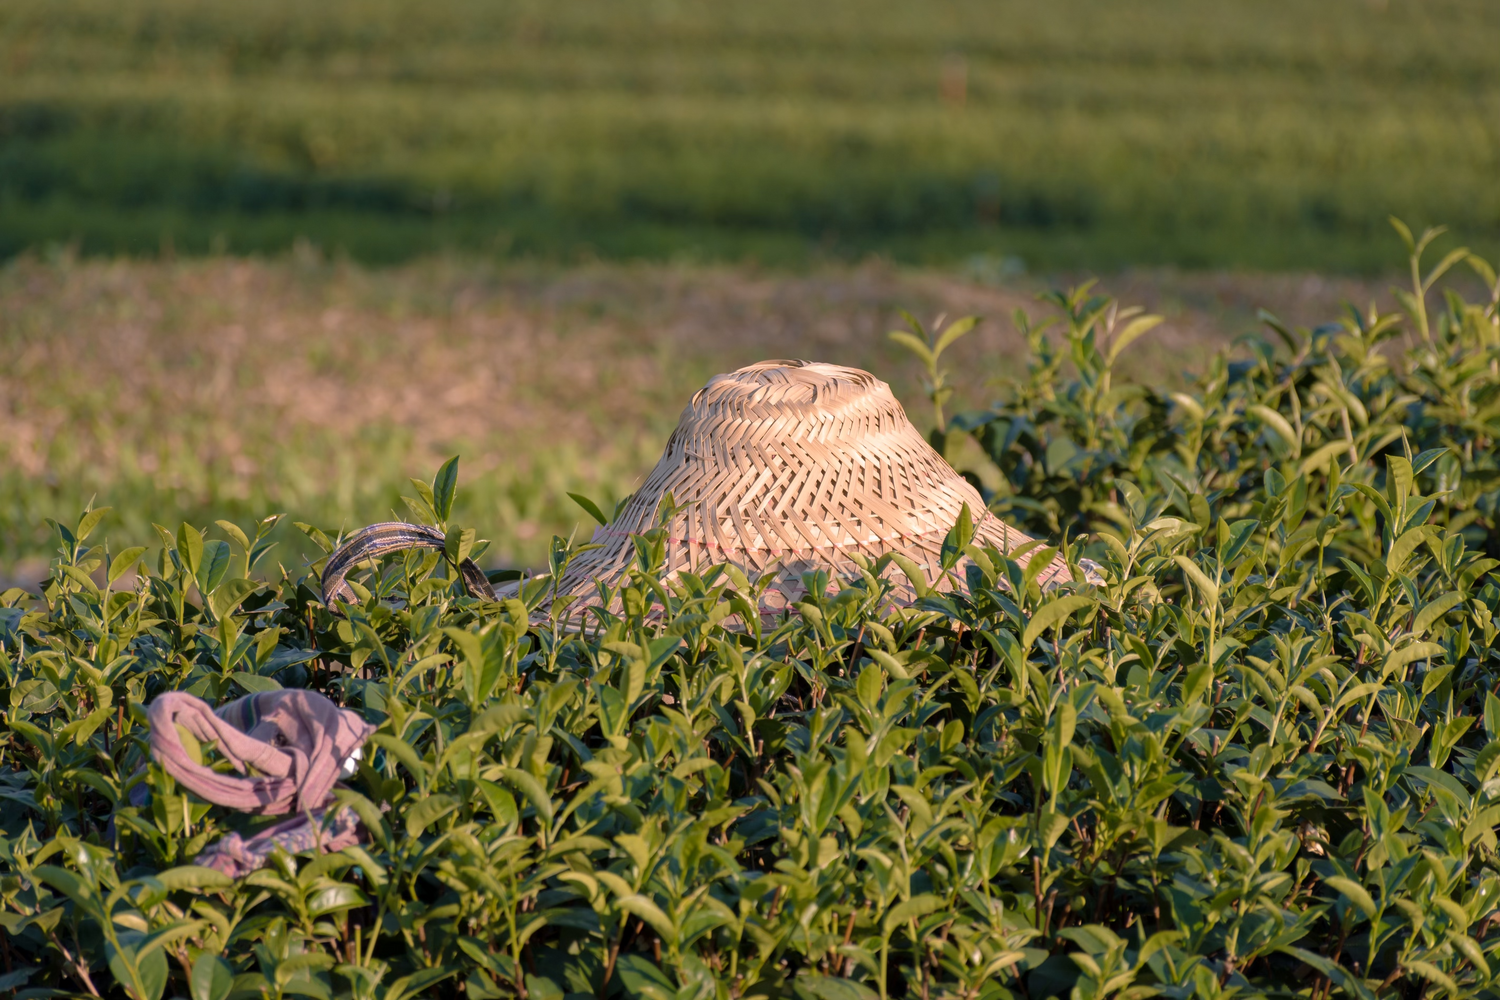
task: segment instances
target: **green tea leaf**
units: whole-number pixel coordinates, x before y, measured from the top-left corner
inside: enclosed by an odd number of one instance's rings
[[[1463,595],[1456,592],[1449,592],[1438,597],[1423,606],[1414,619],[1412,630],[1413,634],[1418,635],[1426,634],[1441,618],[1454,608],[1463,603]]]
[[[84,514],[80,521],[74,534],[77,542],[81,543],[87,539],[103,518],[109,514],[113,508],[109,507],[100,507],[92,510]]]
[[[580,494],[570,492],[566,494],[601,525],[607,525],[609,521],[594,501]]]
[[[252,580],[240,578],[227,581],[215,589],[209,603],[215,617],[221,619],[233,613],[246,598],[262,588],[264,585]]]
[[[1036,639],[1053,626],[1060,626],[1065,619],[1075,613],[1094,606],[1095,599],[1082,595],[1070,595],[1052,601],[1042,606],[1033,616],[1026,626],[1021,643],[1023,650],[1029,650],[1034,644]]]
[[[1335,876],[1324,879],[1325,883],[1351,901],[1367,918],[1374,919],[1377,909],[1375,902],[1367,890],[1356,882],[1344,877]]]
[[[439,522],[446,521],[450,516],[457,486],[459,456],[455,455],[441,466],[432,483],[433,507]]]
[[[177,550],[188,575],[197,578],[204,551],[204,542],[202,534],[184,521],[179,528],[176,538]]]
[[[908,331],[891,331],[886,335],[890,340],[904,347],[917,357],[929,368],[933,366],[936,360],[933,353],[926,343]]]
[[[1252,404],[1246,408],[1246,413],[1255,416],[1280,437],[1289,450],[1294,460],[1300,457],[1301,449],[1300,436],[1288,421],[1278,412],[1262,404]]]
[[[282,685],[274,678],[244,671],[239,671],[232,674],[234,681],[247,692],[254,693],[266,693],[282,690]]]
[[[1172,558],[1191,581],[1199,593],[1204,603],[1210,605],[1217,605],[1219,600],[1219,588],[1196,563],[1184,556],[1176,555]]]
[[[553,818],[553,806],[549,795],[536,777],[527,772],[514,768],[506,768],[501,773],[502,779],[523,795],[533,806],[544,821],[550,824]]]
[[[461,805],[460,801],[455,796],[438,794],[423,798],[408,810],[405,817],[406,825],[409,835],[418,838],[433,822],[455,810]]]
[[[108,941],[104,942],[109,970],[117,981],[122,984],[134,1000],[160,1000],[166,985],[169,972],[164,952],[159,949],[143,955],[137,953],[136,948],[144,936],[136,932],[126,931],[118,935],[119,947]]]
[[[120,551],[111,562],[106,581],[111,585],[126,573],[130,571],[146,552],[146,546],[133,546]]]
[[[232,879],[215,869],[194,865],[185,865],[159,872],[154,877],[170,891],[189,889],[221,889],[234,884]]]
[[[935,894],[927,893],[917,895],[894,906],[887,914],[884,923],[887,928],[892,928],[942,909],[945,905],[943,898]]]
[[[1112,367],[1123,350],[1141,336],[1163,322],[1164,317],[1155,315],[1142,315],[1131,320],[1113,339],[1106,357],[1107,364]]]
[[[192,1000],[226,1000],[233,985],[234,973],[230,966],[219,957],[209,952],[203,952],[193,964],[189,985]]]
[[[617,900],[617,905],[623,910],[641,918],[657,932],[666,944],[675,945],[678,939],[675,927],[669,917],[650,898],[638,893],[634,893]]]

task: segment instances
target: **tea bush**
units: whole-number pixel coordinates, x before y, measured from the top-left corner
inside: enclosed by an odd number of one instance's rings
[[[963,520],[950,532],[944,564],[966,576],[967,596],[926,592],[914,607],[887,607],[878,563],[855,580],[812,579],[798,615],[766,625],[751,611],[757,584],[723,568],[663,582],[659,533],[638,537],[638,564],[619,590],[621,612],[570,631],[540,578],[503,603],[463,597],[437,553],[393,558],[363,576],[355,605],[325,607],[311,569],[269,571],[269,526],[163,529],[155,564],[131,577],[148,550],[91,543],[100,510],[55,527],[60,548],[43,595],[7,592],[0,611],[5,717],[0,733],[2,985],[20,997],[534,997],[966,997],[1493,996],[1500,992],[1500,701],[1496,689],[1495,435],[1500,428],[1500,286],[1484,261],[1469,261],[1492,289],[1486,302],[1427,293],[1460,252],[1425,274],[1413,244],[1414,289],[1400,314],[1357,313],[1317,330],[1276,330],[1285,348],[1216,362],[1189,392],[1111,384],[1112,364],[1153,322],[1080,289],[1054,297],[1056,323],[1029,326],[1031,365],[993,408],[949,414],[940,353],[965,327],[902,336],[928,367],[943,447],[971,433],[995,460],[993,502],[1102,565],[1107,585],[1042,591],[1010,554],[975,548]],[[235,883],[192,862],[206,844],[251,822],[186,795],[144,754],[143,704],[179,688],[214,701],[285,685],[319,689],[380,724],[343,800],[368,826],[367,844],[325,856],[286,856]],[[450,523],[455,464],[411,498],[413,512],[447,530],[453,559],[474,550],[473,533]],[[551,553],[555,573],[579,548],[559,539]],[[140,808],[126,794],[141,783],[152,795]]]

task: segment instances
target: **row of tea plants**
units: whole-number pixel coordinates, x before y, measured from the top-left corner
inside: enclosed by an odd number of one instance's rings
[[[359,998],[817,998],[1389,997],[1500,996],[1500,698],[1497,694],[1496,432],[1500,432],[1500,286],[1484,261],[1466,259],[1487,289],[1476,301],[1431,288],[1464,254],[1423,271],[1424,240],[1410,240],[1414,286],[1397,313],[1361,312],[1312,331],[1270,326],[1284,344],[1215,363],[1185,392],[1111,383],[1112,364],[1155,322],[1081,289],[1055,296],[1048,324],[1017,318],[1033,347],[1029,369],[991,409],[949,411],[940,353],[967,325],[899,336],[928,365],[940,448],[972,434],[994,465],[974,472],[997,508],[1101,566],[1107,584],[1042,591],[1010,554],[973,547],[967,518],[949,534],[944,563],[967,584],[965,596],[925,591],[914,607],[889,607],[879,563],[854,580],[813,579],[797,614],[766,624],[751,611],[758,584],[727,568],[663,582],[660,533],[645,533],[619,606],[582,633],[545,614],[546,578],[503,603],[463,596],[448,567],[477,548],[472,531],[449,523],[457,464],[418,487],[412,511],[448,532],[448,552],[392,558],[358,578],[356,604],[325,607],[312,566],[286,571],[267,552],[270,525],[163,528],[155,554],[95,538],[99,509],[55,527],[60,547],[40,597],[13,589],[1,601],[0,988],[20,997]],[[362,817],[369,841],[331,855],[284,856],[236,882],[192,863],[208,842],[254,824],[184,793],[145,753],[144,704],[178,688],[215,702],[284,685],[320,690],[380,725],[340,800]],[[558,540],[553,572],[579,550]]]

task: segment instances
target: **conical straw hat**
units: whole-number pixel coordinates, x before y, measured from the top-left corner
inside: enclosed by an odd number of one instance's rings
[[[885,382],[860,369],[796,360],[772,360],[716,376],[692,397],[654,470],[612,523],[596,528],[591,541],[601,546],[574,557],[559,582],[559,593],[576,596],[583,607],[598,602],[595,579],[612,585],[622,580],[637,557],[630,536],[661,526],[666,528],[666,574],[699,570],[716,563],[732,563],[752,580],[775,573],[762,610],[775,611],[803,595],[802,575],[817,569],[845,579],[860,575],[851,555],[858,553],[873,561],[892,551],[909,557],[937,590],[952,587],[939,565],[944,540],[967,504],[974,522],[974,544],[1011,552],[1034,539],[991,515],[979,493],[922,438]],[[1071,580],[1069,567],[1058,557],[1038,578],[1044,587]],[[902,572],[890,566],[894,600],[908,602],[916,597]],[[658,510],[669,495],[674,506],[664,525],[658,522]]]
[[[873,562],[890,552],[907,557],[936,591],[964,585],[965,573],[944,574],[940,565],[943,542],[966,504],[973,520],[973,543],[1009,554],[1034,540],[991,514],[977,491],[942,459],[910,422],[888,385],[864,370],[795,360],[761,362],[713,378],[692,397],[655,468],[612,523],[594,530],[595,547],[574,557],[557,583],[557,595],[571,597],[573,610],[600,604],[598,581],[612,588],[624,580],[637,557],[631,536],[665,527],[665,577],[728,562],[754,581],[774,574],[761,600],[762,614],[779,612],[804,596],[803,575],[817,569],[846,580],[860,577],[856,554]],[[444,535],[429,527],[395,522],[370,526],[350,536],[327,562],[322,581],[327,598],[354,599],[344,578],[357,563],[407,547],[443,548]],[[885,571],[894,601],[908,603],[917,598],[903,570],[891,565]],[[1070,581],[1070,568],[1058,557],[1037,578],[1044,588]],[[469,591],[487,595],[490,588],[478,566],[467,560],[461,568]],[[1082,563],[1088,581],[1101,582],[1090,563]],[[500,597],[515,595],[519,583],[501,586]],[[658,518],[668,496],[672,499],[664,524]],[[1024,565],[1030,552],[1015,556]]]

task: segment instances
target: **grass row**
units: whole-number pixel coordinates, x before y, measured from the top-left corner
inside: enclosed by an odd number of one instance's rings
[[[1494,193],[1500,84],[1489,55],[1500,29],[1490,5],[1473,2],[1240,6],[1176,1],[1122,7],[1083,0],[1043,6],[946,2],[924,17],[894,4],[766,5],[733,14],[703,6],[475,4],[188,5],[162,0],[118,10],[87,0],[6,5],[10,83],[0,100],[1,252],[70,239],[89,251],[271,251],[300,237],[374,261],[455,246],[499,255],[752,258],[781,263],[881,252],[906,261],[951,261],[978,252],[1019,255],[1036,266],[1154,264],[1371,269],[1384,262],[1374,236],[1388,214],[1457,221],[1466,239],[1488,248],[1500,233],[1500,201]]]

